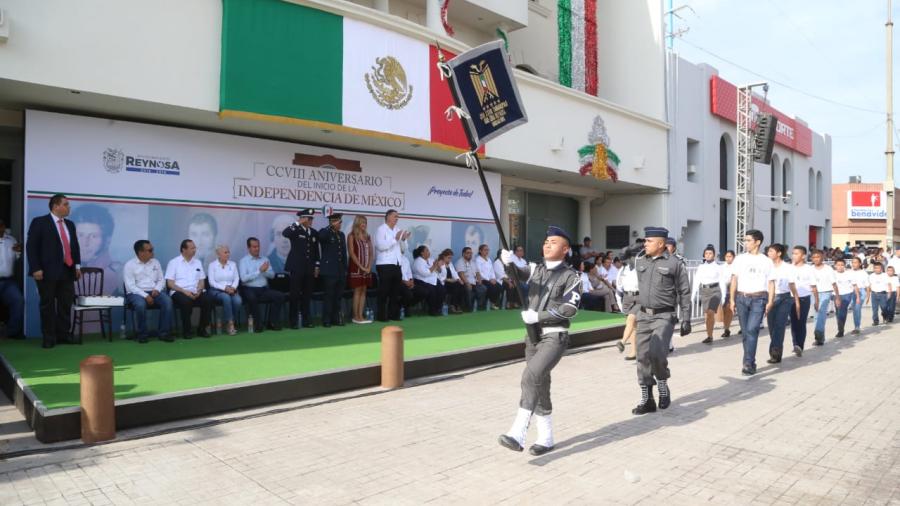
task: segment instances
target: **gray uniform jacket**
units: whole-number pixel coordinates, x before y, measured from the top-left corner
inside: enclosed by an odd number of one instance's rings
[[[665,252],[659,256],[652,258],[642,255],[636,259],[635,266],[637,272],[639,285],[639,293],[638,300],[641,307],[652,309],[673,308],[677,309],[676,305],[680,306],[682,320],[690,321],[691,308],[690,286],[686,264],[680,259]]]
[[[572,318],[576,315],[580,301],[582,285],[580,275],[565,262],[552,269],[548,269],[542,261],[533,267],[528,280],[528,308],[538,312],[538,325],[545,328],[550,327],[561,327],[568,329]]]

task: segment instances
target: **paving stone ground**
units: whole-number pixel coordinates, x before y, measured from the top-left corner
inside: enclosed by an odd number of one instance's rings
[[[832,319],[825,347],[808,348],[802,358],[788,356],[778,367],[765,364],[768,336],[762,331],[758,375],[747,379],[740,375],[741,338],[717,339],[712,346],[701,344],[702,331],[677,339],[678,349],[671,358],[673,405],[664,412],[636,417],[629,412],[640,397],[634,369],[610,344],[570,352],[553,373],[553,394],[557,449],[539,458],[499,447],[496,437],[507,429],[516,410],[523,362],[519,361],[418,381],[394,392],[371,389],[166,426],[119,433],[125,442],[22,456],[0,461],[0,504],[470,504],[761,504],[900,504],[900,381],[894,376],[900,368],[900,325],[863,328],[863,334],[835,340]],[[42,447],[21,434],[9,412],[0,418],[0,438],[8,438],[0,452]],[[152,435],[163,428],[174,432]]]

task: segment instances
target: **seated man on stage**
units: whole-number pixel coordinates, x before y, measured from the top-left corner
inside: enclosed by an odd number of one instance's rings
[[[476,306],[481,306],[486,300],[487,289],[481,282],[481,278],[473,258],[473,250],[469,247],[462,248],[462,256],[456,263],[455,267],[458,274],[462,280],[466,291],[466,311],[473,311]]]
[[[248,254],[241,259],[238,267],[240,279],[240,291],[249,309],[249,315],[254,319],[253,332],[260,333],[266,328],[277,331],[282,329],[283,313],[285,298],[285,294],[281,292],[268,287],[268,280],[275,278],[275,273],[269,259],[260,256],[260,241],[254,237],[249,237],[247,241]],[[260,307],[260,303],[267,303],[267,313],[265,317]]]
[[[192,309],[199,306],[201,310],[200,318],[197,330],[197,335],[206,338],[211,337],[208,328],[210,317],[215,301],[206,291],[206,276],[200,260],[196,256],[197,247],[191,239],[186,239],[181,242],[180,248],[181,254],[168,262],[165,274],[166,283],[173,301],[180,311],[182,323],[183,339],[189,339],[193,337],[191,330],[191,321]]]
[[[486,289],[487,297],[490,301],[492,309],[496,310],[500,309],[500,298],[502,294],[502,285],[498,280],[494,270],[493,263],[489,257],[490,250],[488,244],[481,244],[478,251],[479,255],[475,260],[476,267],[480,275],[481,283]],[[484,308],[486,311],[487,307],[485,302]]]
[[[418,299],[424,299],[428,307],[429,316],[442,316],[442,308],[446,294],[443,284],[438,282],[438,273],[442,271],[443,264],[441,260],[434,261],[427,246],[421,245],[414,250],[413,255],[415,259],[412,266],[414,281],[414,291]]]
[[[585,263],[585,269],[592,287],[591,291],[583,295],[583,305],[585,309],[598,311],[613,312],[615,303],[615,289],[611,283],[601,276],[596,265]]]
[[[156,307],[160,308],[158,323],[158,336],[161,341],[173,342],[170,332],[172,321],[173,306],[171,298],[165,291],[165,278],[159,261],[154,258],[153,245],[147,240],[137,240],[133,247],[136,257],[125,263],[123,270],[123,275],[127,301],[133,307],[137,332],[136,338],[139,343],[147,343],[148,334],[146,319],[148,307]]]

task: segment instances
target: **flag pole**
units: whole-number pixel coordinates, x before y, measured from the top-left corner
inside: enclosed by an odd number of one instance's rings
[[[502,249],[510,250],[492,195],[484,174],[477,152],[479,145],[467,122],[460,119],[470,150],[466,155],[466,165],[477,172],[485,194],[499,238]],[[528,302],[522,289],[518,266],[513,265],[507,267],[507,272],[512,276],[522,309],[527,309]],[[443,75],[448,79],[448,84],[454,103],[458,109],[461,105],[461,101],[452,82],[454,78],[453,72]],[[540,341],[540,330],[537,324],[526,324],[527,335],[534,342]],[[435,42],[438,53],[439,66],[446,65],[444,55],[439,43]]]

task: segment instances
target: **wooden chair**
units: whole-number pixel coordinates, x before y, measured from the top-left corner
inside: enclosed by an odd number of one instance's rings
[[[111,306],[81,306],[77,304],[77,296],[103,296],[104,271],[102,268],[84,267],[81,269],[82,275],[80,279],[75,281],[75,295],[76,299],[73,308],[74,314],[71,331],[74,336],[74,330],[77,324],[79,331],[78,336],[79,344],[83,342],[83,323],[100,323],[101,334],[111,342],[112,338],[111,317]],[[85,319],[87,313],[95,312],[98,318],[92,319]],[[104,323],[108,325],[109,332],[107,333]]]

